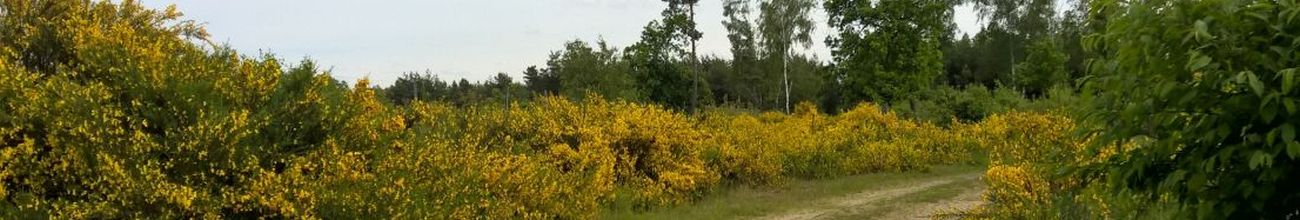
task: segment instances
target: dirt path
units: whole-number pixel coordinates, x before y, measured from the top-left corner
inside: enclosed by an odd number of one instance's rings
[[[879,218],[881,219],[960,219],[959,216],[946,216],[942,218],[937,218],[936,214],[952,214],[973,209],[982,204],[982,193],[985,187],[981,184],[979,187],[971,188],[966,188],[959,194],[949,199],[919,204],[905,206],[901,208],[892,210],[887,214]]]
[[[855,215],[858,210],[880,208],[890,202],[906,195],[921,192],[950,184],[965,183],[960,181],[978,181],[982,173],[972,172],[930,178],[915,182],[907,183],[897,187],[887,187],[883,189],[869,190],[838,197],[806,202],[809,207],[762,217],[758,219],[784,220],[821,219],[847,215]],[[882,219],[928,219],[934,212],[949,210],[964,210],[972,208],[978,205],[980,201],[980,193],[983,189],[982,184],[974,184],[980,187],[970,187],[961,189],[960,193],[949,199],[899,207],[892,210],[887,210],[886,215],[881,216],[867,217]]]

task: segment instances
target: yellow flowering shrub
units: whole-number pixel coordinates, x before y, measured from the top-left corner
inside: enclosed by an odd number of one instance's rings
[[[755,137],[762,137],[777,134],[770,131],[769,125],[765,125],[756,118],[749,115],[738,115],[732,116],[712,111],[706,118],[704,122],[710,136],[705,144],[704,155],[710,166],[720,174],[722,178],[752,184],[768,184],[773,183],[782,178],[784,174],[782,158],[782,151],[762,139]]]
[[[618,101],[610,102],[597,98],[587,98],[585,103],[577,104],[560,97],[545,97],[535,102],[532,106],[512,112],[507,133],[532,149],[561,157],[554,157],[563,167],[601,170],[596,177],[609,184],[615,184],[636,189],[632,195],[625,195],[643,205],[664,205],[681,203],[695,197],[718,180],[718,175],[707,168],[700,156],[701,151],[698,147],[705,137],[686,116],[655,106]],[[615,185],[607,185],[598,189],[609,193]]]
[[[1025,212],[1047,204],[1053,191],[1045,177],[1027,167],[1007,165],[991,165],[985,174],[985,180],[988,186],[984,194],[984,200],[989,203],[981,210],[984,214],[994,216],[1014,216],[1034,218],[1046,218],[1051,216],[1033,216],[1037,212]]]
[[[1076,125],[1073,120],[1058,113],[1011,112],[992,116],[977,124],[961,125],[957,130],[973,137],[978,144],[989,155],[989,166],[984,179],[989,186],[983,196],[986,204],[974,211],[976,218],[1017,218],[1030,219],[1059,218],[1066,212],[1080,212],[1085,208],[1090,210],[1089,216],[1100,218],[1112,218],[1108,206],[1120,200],[1134,200],[1138,198],[1116,198],[1108,195],[1096,185],[1097,176],[1082,176],[1059,172],[1068,169],[1084,169],[1103,162],[1117,153],[1114,148],[1104,152],[1086,152],[1091,137],[1075,135]]]
[[[290,66],[268,54],[253,58],[206,42],[204,31],[172,10],[148,10],[132,1],[112,2],[46,0],[0,2],[0,42],[0,151],[0,219],[85,218],[269,218],[316,219],[386,218],[439,219],[590,219],[610,203],[628,201],[641,208],[687,203],[725,182],[760,185],[777,183],[784,178],[821,178],[865,173],[922,169],[932,165],[969,162],[977,151],[988,150],[1000,168],[989,170],[1000,201],[1034,201],[1037,186],[1026,191],[1022,183],[1037,183],[1042,171],[1026,165],[1044,151],[1038,146],[1064,146],[1069,121],[1050,116],[1026,115],[995,116],[986,122],[945,128],[905,119],[867,102],[839,115],[824,115],[808,102],[797,105],[794,113],[731,113],[715,110],[692,116],[654,105],[589,97],[578,103],[561,97],[540,97],[527,103],[457,107],[444,103],[416,102],[399,108],[380,101],[366,78],[348,86],[320,71],[309,61]]]
[[[1073,120],[1066,117],[1052,114],[1013,112],[1005,114],[1000,114],[989,117],[975,126],[971,126],[969,131],[985,149],[989,154],[993,164],[1028,164],[1061,161],[1055,158],[1070,156],[1081,150],[1083,146],[1081,141],[1073,135],[1075,127]]]
[[[868,103],[836,116],[822,115],[811,103],[798,104],[796,114],[788,115],[769,113],[760,114],[756,117],[745,114],[735,115],[719,112],[707,113],[702,124],[711,135],[705,146],[708,158],[715,161],[710,163],[723,177],[743,183],[764,184],[789,176],[815,178],[875,172],[921,169],[934,164],[957,163],[969,161],[974,148],[969,139],[964,136],[930,124],[901,119],[896,114],[880,112],[879,107]]]

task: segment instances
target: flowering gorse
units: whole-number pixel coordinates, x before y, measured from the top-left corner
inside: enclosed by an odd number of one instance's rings
[[[923,169],[934,164],[968,163],[978,151],[1010,149],[1008,143],[974,138],[973,129],[1001,135],[1004,131],[981,125],[956,125],[950,129],[904,119],[868,103],[836,116],[821,114],[812,104],[800,104],[794,113],[727,113],[716,109],[692,116],[650,104],[588,97],[579,102],[559,97],[539,97],[524,103],[454,107],[446,103],[415,102],[399,107],[382,101],[365,78],[349,86],[320,71],[309,61],[290,66],[268,54],[252,58],[206,42],[203,28],[179,19],[179,12],[148,10],[133,2],[51,1],[0,1],[0,85],[0,219],[76,218],[278,218],[311,219],[392,218],[593,219],[603,206],[624,200],[642,208],[686,203],[726,183],[773,184],[787,178],[820,178],[876,172]]]

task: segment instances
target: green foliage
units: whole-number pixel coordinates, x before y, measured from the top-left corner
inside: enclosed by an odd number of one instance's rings
[[[1020,71],[1017,66],[1023,63],[1031,53],[1043,53],[1043,51],[1034,52],[1030,45],[1054,39],[1056,35],[1063,34],[1060,29],[1061,23],[1078,24],[1080,17],[1062,17],[1057,20],[1055,2],[1051,0],[973,0],[974,7],[979,10],[981,18],[990,22],[965,46],[969,49],[955,52],[970,53],[957,56],[972,56],[959,61],[962,67],[950,67],[949,74],[964,75],[962,78],[968,83],[978,82],[990,87],[998,83],[1009,85],[1021,85],[1021,79],[1011,73]],[[1038,93],[1030,93],[1036,95],[1053,85],[1039,87]],[[962,68],[971,71],[964,74]]]
[[[974,40],[968,34],[964,34],[961,38],[954,41],[946,43],[943,48],[945,61],[944,62],[945,72],[944,79],[948,85],[967,85],[976,83],[981,81],[976,79],[975,72],[980,65],[974,61],[978,58]]]
[[[703,34],[696,29],[694,18],[694,0],[664,0],[670,5],[662,12],[663,18],[651,22],[645,26],[640,41],[627,48],[625,58],[629,64],[629,70],[637,82],[637,86],[648,100],[677,109],[695,108],[698,104],[701,77],[695,67],[698,61],[695,55],[695,43]]]
[[[723,3],[723,14],[728,18],[722,22],[728,33],[727,37],[730,43],[732,56],[731,65],[731,71],[718,74],[711,75],[710,82],[716,88],[727,88],[726,93],[715,92],[714,95],[724,95],[724,103],[741,103],[752,106],[766,104],[773,94],[770,90],[776,87],[776,81],[768,79],[761,62],[760,54],[761,47],[758,43],[760,39],[757,33],[755,22],[751,19],[752,8],[749,0],[728,0]],[[718,82],[732,82],[735,86],[724,85]],[[720,80],[712,80],[716,77]]]
[[[1094,54],[1085,51],[1082,44],[1084,36],[1096,32],[1105,23],[1095,21],[1088,17],[1088,9],[1090,1],[1076,1],[1061,17],[1056,34],[1063,51],[1068,58],[1066,65],[1068,77],[1072,81],[1084,77],[1087,73],[1085,60],[1094,58]]]
[[[1183,218],[1240,219],[1293,217],[1300,206],[1299,176],[1300,142],[1296,140],[1296,125],[1300,123],[1296,70],[1300,65],[1300,40],[1296,35],[1300,30],[1300,8],[1295,1],[1167,1],[1094,1],[1091,9],[1095,16],[1106,18],[1104,32],[1088,37],[1085,44],[1101,55],[1090,65],[1095,76],[1086,86],[1096,94],[1091,119],[1105,130],[1097,130],[1104,140],[1096,148],[1124,150],[1105,168],[1117,191],[1132,191],[1149,198],[1169,198],[1181,205]]]
[[[525,85],[522,85],[515,82],[514,78],[504,73],[498,73],[496,76],[482,83],[481,88],[490,97],[488,101],[495,103],[500,103],[508,108],[511,103],[527,100],[531,97],[529,92]]]
[[[795,47],[808,46],[811,41],[810,33],[813,27],[809,12],[811,8],[817,6],[813,2],[800,0],[776,0],[768,1],[730,0],[724,2],[723,14],[727,17],[723,24],[727,30],[732,52],[731,71],[711,73],[710,84],[713,88],[726,88],[713,94],[724,99],[715,102],[763,110],[787,110],[787,91],[789,95],[789,103],[796,103],[806,101],[818,101],[826,83],[824,64],[814,58],[793,53]]]
[[[536,94],[547,95],[558,95],[561,89],[559,76],[555,72],[545,68],[539,69],[535,66],[529,66],[523,73],[526,87],[527,86],[528,90]]]
[[[688,63],[682,63],[683,54],[680,45],[674,44],[675,33],[672,26],[661,23],[657,21],[653,21],[644,29],[641,41],[628,48],[625,55],[630,67],[630,69],[639,89],[644,92],[643,96],[652,101],[679,109],[690,107],[693,88],[692,72]]]
[[[813,29],[813,22],[808,16],[811,9],[814,5],[813,0],[770,0],[759,3],[759,8],[762,13],[760,17],[758,26],[766,54],[768,60],[779,60],[782,73],[782,77],[784,88],[784,99],[781,108],[787,112],[791,112],[791,78],[789,72],[789,64],[793,46],[797,45],[806,48],[811,45],[811,33]]]
[[[963,2],[978,8],[980,17],[990,22],[974,35],[966,35],[943,44],[947,84],[955,86],[977,83],[991,88],[999,83],[1025,88],[1025,80],[1034,81],[1056,77],[1055,75],[1025,77],[1022,68],[1037,69],[1041,72],[1055,72],[1059,61],[1065,69],[1061,81],[1073,81],[1084,76],[1084,60],[1092,56],[1083,50],[1080,42],[1081,36],[1094,32],[1101,23],[1089,19],[1086,8],[1090,1],[1071,1],[1057,6],[1058,1],[1042,0],[978,0]],[[1056,84],[1035,85],[1025,89],[1029,96],[1034,97],[1041,95]],[[1065,9],[1064,14],[1058,15],[1061,9]],[[1050,43],[1054,46],[1043,45]]]
[[[1018,92],[1006,87],[999,87],[992,90],[974,83],[963,88],[940,86],[921,93],[917,98],[910,100],[901,100],[893,104],[899,108],[892,109],[904,117],[946,125],[956,122],[978,122],[991,115],[1016,111],[1031,112],[1059,112],[1079,105],[1080,96],[1070,87],[1064,86],[1053,87],[1041,97],[1037,99],[1027,99]]]
[[[1048,89],[1059,84],[1068,84],[1067,79],[1066,67],[1067,57],[1056,44],[1054,39],[1046,38],[1035,42],[1027,47],[1028,53],[1024,60],[1014,67],[1014,81],[1019,89],[1021,89],[1027,96],[1036,97],[1043,95]]]
[[[999,84],[1014,85],[1010,75],[1016,62],[1024,57],[1023,45],[1025,41],[1016,37],[1016,35],[1005,28],[997,25],[989,25],[976,35],[965,41],[958,41],[956,47],[965,48],[961,50],[954,50],[954,52],[965,52],[961,54],[951,54],[954,60],[949,70],[950,81],[981,84],[987,87],[992,87]]]
[[[1049,0],[973,0],[977,9],[980,10],[982,18],[990,20],[990,26],[997,26],[1006,28],[1016,35],[1020,40],[1029,39],[1037,39],[1047,35],[1056,21],[1052,18],[1055,16],[1055,1]]]
[[[423,74],[411,72],[403,75],[396,80],[393,85],[385,88],[385,96],[393,103],[399,105],[406,105],[416,100],[431,101],[439,100],[446,101],[451,94],[450,87],[448,83],[427,72]]]
[[[635,87],[632,76],[628,74],[627,63],[619,59],[617,51],[609,46],[603,41],[598,42],[598,48],[592,48],[586,42],[576,40],[565,44],[565,50],[552,53],[550,58],[547,62],[549,70],[559,77],[560,85],[560,94],[573,99],[583,98],[589,93],[595,93],[607,98],[637,100],[641,97]]]
[[[764,54],[769,57],[774,57],[784,60],[795,46],[809,47],[812,43],[810,34],[815,26],[809,15],[815,4],[812,0],[765,0],[760,2],[759,9],[761,13],[757,25]]]
[[[939,48],[941,39],[950,34],[950,19],[953,14],[948,1],[930,0],[878,1],[852,0],[829,0],[824,6],[829,16],[829,25],[838,30],[828,42],[835,60],[835,71],[843,85],[843,96],[850,101],[869,100],[886,103],[915,97],[914,91],[921,91],[932,85],[943,70],[943,57]]]

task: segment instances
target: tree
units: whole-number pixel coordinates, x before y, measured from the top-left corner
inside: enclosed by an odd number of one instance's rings
[[[680,1],[668,0],[669,7],[662,12],[663,18],[649,23],[644,29],[640,41],[627,48],[625,58],[629,64],[630,70],[637,81],[638,88],[643,92],[643,96],[651,101],[663,104],[678,109],[693,109],[697,102],[699,79],[695,74],[694,67],[697,63],[694,52],[695,41],[702,35],[695,28],[693,17],[693,6],[696,1]]]
[[[1293,0],[1217,1],[1183,1],[1167,0],[1133,1],[1102,0],[1092,2],[1093,16],[1106,19],[1103,31],[1088,37],[1084,45],[1100,56],[1089,65],[1092,76],[1085,84],[1086,90],[1095,94],[1089,120],[1097,125],[1100,143],[1090,152],[1112,152],[1115,156],[1101,169],[1115,192],[1130,192],[1151,201],[1168,201],[1180,219],[1291,219],[1300,209],[1300,154],[1300,139],[1296,139],[1300,116],[1300,90],[1297,72],[1300,67],[1300,40],[1295,33],[1300,33],[1300,6]]]
[[[939,49],[941,39],[950,32],[952,11],[948,1],[928,0],[873,1],[865,0],[828,0],[824,6],[829,16],[829,25],[837,30],[828,42],[835,61],[834,67],[844,89],[843,96],[852,101],[867,99],[883,104],[912,97],[914,92],[923,90],[933,84],[936,77],[943,72],[942,53]]]
[[[741,87],[745,87],[744,82],[736,75],[731,61],[713,56],[707,56],[700,60],[702,73],[709,86],[709,94],[705,100],[706,104],[729,104],[734,105],[742,102],[740,97],[747,95],[747,94],[735,92]]]
[[[480,84],[471,82],[464,78],[451,84],[449,88],[449,95],[446,100],[459,107],[476,105],[489,100],[492,96],[490,84],[486,83]]]
[[[559,78],[560,86],[560,94],[575,99],[585,97],[588,92],[598,94],[606,98],[636,100],[640,98],[639,93],[635,88],[631,77],[628,73],[626,63],[618,59],[618,52],[610,47],[602,40],[597,43],[598,48],[593,48],[583,41],[576,40],[565,44],[565,50],[553,52],[550,58],[547,62],[549,70]]]
[[[1014,81],[1024,95],[1031,97],[1039,97],[1044,94],[1050,88],[1059,84],[1066,83],[1068,75],[1066,68],[1067,57],[1056,44],[1055,39],[1047,38],[1039,40],[1028,47],[1026,59],[1015,66],[1015,70]]]
[[[989,25],[975,37],[973,53],[977,54],[973,60],[977,67],[973,71],[976,81],[981,82],[984,86],[992,88],[1001,85],[1014,85],[1013,81],[1010,76],[1017,61],[1017,56],[1022,56],[1023,41],[1016,37],[1014,33],[999,25]]]
[[[812,0],[766,0],[759,5],[762,12],[760,18],[759,29],[762,36],[762,41],[767,57],[780,60],[785,93],[785,101],[782,108],[788,113],[790,112],[790,79],[788,71],[789,56],[793,45],[798,45],[806,48],[811,46],[811,33],[814,26],[808,15],[814,4]]]
[[[1082,44],[1083,37],[1098,31],[1102,23],[1100,22],[1092,22],[1088,16],[1088,10],[1089,0],[1077,0],[1070,9],[1066,10],[1058,22],[1057,37],[1067,58],[1066,67],[1068,74],[1068,79],[1072,81],[1083,77],[1087,74],[1086,67],[1086,60],[1093,58],[1092,54],[1086,52]]]
[[[449,92],[448,84],[427,71],[423,74],[419,74],[415,72],[409,72],[404,74],[395,81],[394,84],[385,89],[385,93],[387,97],[393,104],[402,105],[408,104],[415,100],[432,101],[446,100]]]
[[[764,89],[769,87],[764,79],[767,78],[760,62],[758,51],[760,47],[757,43],[759,39],[756,33],[756,26],[749,16],[751,12],[750,0],[725,0],[723,15],[728,18],[722,22],[728,32],[727,36],[731,44],[732,60],[731,76],[727,82],[736,82],[738,86],[730,87],[720,85],[714,88],[724,87],[731,89],[726,94],[734,95],[734,99],[741,101],[748,105],[756,105],[764,102],[768,92]],[[720,80],[711,84],[717,85]]]
[[[761,109],[771,109],[789,112],[790,104],[802,100],[815,100],[814,96],[805,96],[806,91],[817,91],[821,87],[799,88],[803,86],[820,86],[826,77],[817,75],[822,68],[810,68],[822,64],[807,57],[798,57],[791,49],[796,46],[808,46],[811,42],[812,21],[807,14],[814,5],[810,0],[766,0],[757,2],[748,0],[726,0],[724,4],[724,14],[727,18],[722,23],[727,29],[733,57],[732,79],[741,85],[727,87],[733,90],[727,94],[735,94],[735,101],[742,101],[745,106]],[[758,19],[752,19],[751,15],[753,9],[758,9]]]
[[[1026,64],[1026,56],[1029,56],[1030,45],[1049,40],[1053,40],[1062,34],[1060,26],[1064,20],[1058,20],[1056,16],[1055,0],[973,0],[976,9],[980,11],[981,18],[990,21],[978,37],[976,53],[981,54],[978,63],[981,67],[976,74],[983,78],[984,86],[995,86],[997,82],[1006,85],[1017,85],[1023,74],[1019,73],[1018,67],[1022,64],[1029,65],[1037,65],[1032,63]],[[1071,54],[1077,56],[1068,59],[1081,60],[1082,54]],[[1065,41],[1066,46],[1072,46],[1070,41]],[[1079,0],[1080,4],[1085,4],[1086,0]],[[1069,19],[1078,17],[1064,17],[1060,19]]]
[[[511,102],[517,102],[528,97],[529,91],[522,85],[514,83],[514,78],[504,73],[498,73],[497,75],[483,83],[482,87],[487,90],[488,96],[492,98],[497,103],[503,103],[504,109],[509,110]]]
[[[532,92],[543,95],[557,95],[560,91],[560,82],[559,77],[555,72],[545,68],[539,69],[535,66],[529,66],[523,73],[527,89]]]
[[[990,26],[995,25],[1006,28],[1016,35],[1021,39],[1034,39],[1048,35],[1055,21],[1054,19],[1055,15],[1054,0],[973,0],[976,8],[980,11],[980,15],[982,19],[987,19]]]
[[[950,85],[962,86],[976,82],[973,69],[978,67],[978,63],[973,62],[975,53],[974,40],[968,35],[964,35],[959,39],[951,42],[944,46],[945,64],[945,82]]]

